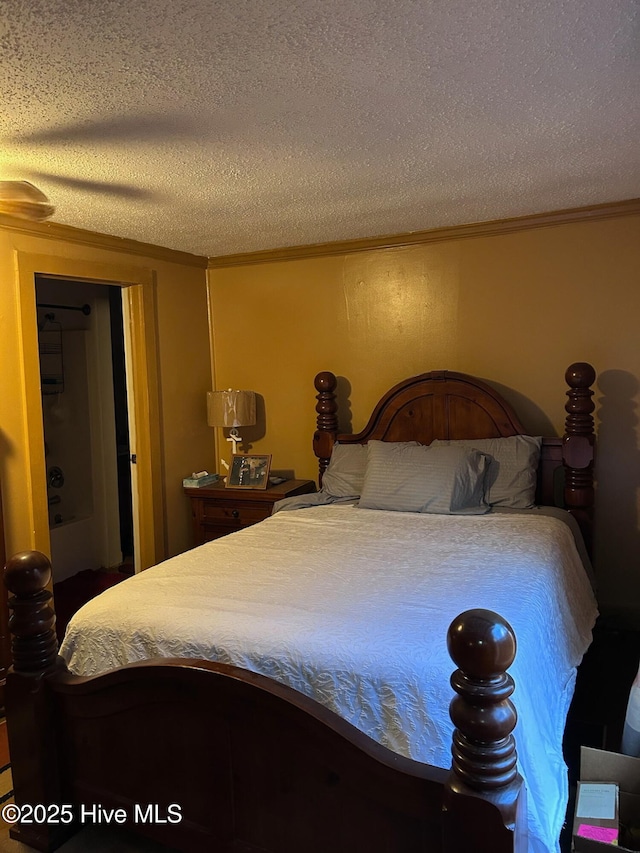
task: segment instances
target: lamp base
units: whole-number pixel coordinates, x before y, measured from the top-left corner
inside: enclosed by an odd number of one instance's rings
[[[238,447],[242,440],[238,433],[237,428],[232,428],[229,436],[226,440],[232,443],[232,452],[234,455],[238,453],[237,447]]]

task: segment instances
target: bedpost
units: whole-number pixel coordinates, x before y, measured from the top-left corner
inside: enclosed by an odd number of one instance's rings
[[[45,677],[65,668],[58,652],[52,596],[47,587],[51,579],[51,566],[47,556],[35,550],[15,554],[5,565],[4,582],[11,595],[8,602],[11,613],[9,627],[12,637],[13,665],[8,674],[6,711],[15,800],[17,805],[61,805],[65,802],[58,770],[55,718]],[[42,851],[54,850],[75,831],[75,826],[61,823],[17,824],[11,828],[11,837]]]
[[[591,552],[594,497],[593,470],[595,438],[593,412],[595,408],[592,398],[594,393],[591,388],[596,376],[594,368],[588,363],[578,362],[569,366],[564,377],[569,387],[567,394],[565,432],[563,437],[562,454],[565,475],[564,500],[566,507],[579,523],[587,549]]]
[[[328,371],[324,371],[317,374],[314,381],[315,388],[318,392],[316,399],[317,426],[313,439],[314,454],[318,457],[319,471],[319,488],[322,484],[322,477],[329,463],[331,453],[338,431],[336,392],[337,380],[334,374]]]
[[[451,677],[451,684],[456,693],[450,705],[450,716],[455,726],[452,749],[453,763],[444,791],[443,850],[448,853],[473,850],[477,853],[511,853],[520,849],[524,835],[519,829],[527,825],[524,816],[520,817],[525,795],[522,779],[517,771],[515,741],[512,733],[518,716],[509,698],[515,689],[513,679],[505,672],[515,658],[516,642],[514,632],[508,623],[493,611],[477,609],[464,612],[451,623],[447,638],[448,651],[458,668]]]

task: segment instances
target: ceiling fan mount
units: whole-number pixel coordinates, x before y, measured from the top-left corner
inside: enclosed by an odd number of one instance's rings
[[[45,194],[34,185],[26,181],[0,181],[0,213],[15,217],[32,221],[44,221],[54,214],[55,209]]]

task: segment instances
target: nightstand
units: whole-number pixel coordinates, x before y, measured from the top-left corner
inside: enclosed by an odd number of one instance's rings
[[[204,488],[185,488],[184,492],[191,500],[195,544],[199,545],[256,523],[270,516],[274,503],[287,497],[309,493],[316,491],[315,483],[310,480],[288,480],[282,483],[263,489],[240,489],[226,488],[222,480]]]

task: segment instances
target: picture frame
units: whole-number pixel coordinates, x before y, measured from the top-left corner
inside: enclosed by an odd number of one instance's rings
[[[269,473],[271,462],[271,455],[255,455],[233,454],[229,473],[226,479],[226,488],[241,489],[266,489],[269,482]]]

